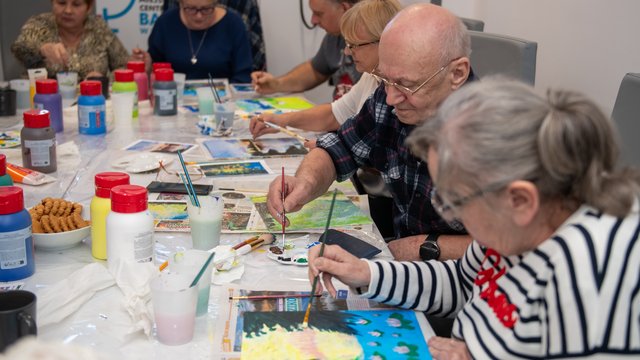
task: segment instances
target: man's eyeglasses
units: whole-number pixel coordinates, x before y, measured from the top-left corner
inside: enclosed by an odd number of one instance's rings
[[[159,161],[159,169],[156,175],[156,180],[169,181],[177,182],[181,182],[180,175],[184,175],[184,172],[180,171],[180,172],[168,169],[164,165],[162,161]],[[196,181],[204,177],[205,175],[201,168],[196,166],[191,166],[187,165],[187,170],[192,181]]]
[[[406,95],[412,95],[418,91],[428,83],[440,73],[446,69],[448,65],[461,58],[457,58],[450,61],[445,65],[440,68],[432,75],[419,85],[413,89],[407,87],[397,83],[389,80],[379,75],[377,68],[372,71],[371,74],[379,83],[384,83],[384,87],[393,87],[397,90]]]
[[[372,42],[368,42],[359,44],[352,44],[348,42],[345,43],[345,47],[349,49],[351,51],[357,50],[359,48],[365,46],[379,43],[379,41],[370,41]]]
[[[215,11],[216,6],[214,5],[215,6],[201,7],[181,7],[182,9],[187,15],[194,16],[198,13],[200,13],[205,16],[210,15]]]
[[[503,182],[490,185],[482,189],[480,189],[470,194],[451,201],[445,200],[438,192],[436,187],[434,186],[431,191],[430,196],[431,203],[433,207],[444,220],[448,222],[459,221],[459,209],[475,199],[489,193],[495,192],[502,189],[505,186]]]

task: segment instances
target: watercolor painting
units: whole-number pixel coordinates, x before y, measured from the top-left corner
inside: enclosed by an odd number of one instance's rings
[[[316,199],[308,203],[299,211],[286,214],[290,224],[287,228],[287,231],[298,231],[316,229],[324,229],[326,225],[327,215],[331,204],[332,192],[328,192]],[[371,218],[343,194],[339,192],[335,202],[331,224],[331,228],[356,226],[368,224],[372,224]],[[274,219],[269,212],[266,205],[266,196],[254,196],[251,199],[269,231],[276,232],[281,230],[281,224]]]
[[[303,110],[311,108],[315,105],[313,104],[303,98],[299,97],[271,97],[262,99],[263,102],[268,104],[272,106],[273,108],[283,110]]]
[[[190,232],[189,220],[187,211],[186,202],[166,201],[148,201],[148,208],[154,219],[154,227],[156,231],[169,232]],[[250,225],[251,213],[247,212],[238,211],[233,207],[227,207],[226,204],[223,212],[222,232],[244,232],[253,231],[253,229],[249,229]]]
[[[271,172],[267,165],[262,161],[243,161],[241,162],[219,163],[199,163],[198,166],[203,172],[206,177],[221,177],[228,176],[251,175],[271,174]]]
[[[355,359],[430,359],[431,357],[422,332],[413,311],[395,309],[391,310],[347,311],[311,311],[308,328],[304,329],[302,323],[304,312],[244,312],[243,335],[241,350],[241,359],[252,359],[256,358],[267,359],[332,359],[336,358]]]
[[[20,132],[15,130],[7,130],[9,131],[0,132],[0,148],[11,148],[18,147],[21,145],[20,138]]]
[[[235,83],[231,85],[232,90],[234,93],[241,94],[255,94],[255,89],[252,83]]]
[[[308,151],[301,142],[294,138],[270,138],[257,140],[247,139],[215,139],[199,140],[206,151],[213,159],[236,159],[259,158],[273,157],[294,156],[301,156],[307,154]]]
[[[178,150],[184,153],[198,145],[195,144],[170,142],[140,139],[135,142],[124,148],[125,150],[134,151],[140,151],[157,152],[177,154]]]
[[[206,87],[208,88],[209,86],[208,80],[190,80],[186,81],[183,95],[186,97],[193,98],[197,100],[197,88]],[[229,89],[229,83],[227,79],[213,79],[214,86],[221,100],[225,101],[230,99],[231,95]]]

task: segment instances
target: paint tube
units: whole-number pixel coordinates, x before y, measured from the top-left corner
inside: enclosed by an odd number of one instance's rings
[[[18,166],[13,164],[7,163],[7,172],[15,183],[20,183],[28,185],[32,185],[36,186],[48,183],[58,181],[55,177],[50,176],[37,171]]]

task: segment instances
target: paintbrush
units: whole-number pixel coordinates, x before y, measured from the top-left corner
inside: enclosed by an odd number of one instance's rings
[[[328,216],[327,221],[324,232],[321,239],[321,245],[319,253],[319,257],[323,256],[327,231],[329,228],[334,206],[337,193],[337,189],[334,189],[333,195]],[[302,324],[302,328],[304,329],[308,328],[308,324],[313,298],[313,296],[309,301]],[[311,294],[315,294],[317,284],[319,278],[319,274],[314,277],[314,280],[312,285]]]
[[[279,131],[288,135],[294,137],[303,142],[305,142],[310,141],[297,133],[284,127],[278,125],[271,122],[266,121],[262,120],[264,124]]]
[[[282,168],[281,191],[282,189],[282,249],[284,255],[285,249],[285,224],[286,220],[285,199],[285,178],[284,165]]]
[[[319,294],[314,295],[310,294],[297,294],[289,295],[281,294],[275,295],[260,295],[238,296],[230,296],[228,300],[258,300],[267,299],[290,298],[300,298],[315,297],[319,297],[323,295]]]

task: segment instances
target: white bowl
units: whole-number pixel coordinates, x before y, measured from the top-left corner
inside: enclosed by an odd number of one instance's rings
[[[91,226],[85,226],[87,227],[69,231],[57,233],[36,233],[32,234],[34,242],[36,248],[41,250],[52,251],[67,249],[75,246],[82,242],[82,240],[90,235]]]

